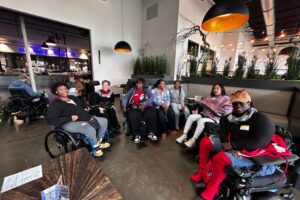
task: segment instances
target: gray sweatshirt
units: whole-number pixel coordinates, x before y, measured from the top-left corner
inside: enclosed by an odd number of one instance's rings
[[[171,89],[170,90],[171,103],[177,103],[183,105],[184,105],[185,93],[183,89],[182,88],[180,89],[182,90],[173,88]]]

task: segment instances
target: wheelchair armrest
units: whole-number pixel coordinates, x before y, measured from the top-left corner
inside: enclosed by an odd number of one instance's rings
[[[287,161],[289,162],[293,162],[299,159],[299,157],[297,155],[293,154],[291,156],[282,158],[277,158],[266,156],[254,157],[253,160],[256,164],[263,166],[270,165],[278,165],[286,163]]]

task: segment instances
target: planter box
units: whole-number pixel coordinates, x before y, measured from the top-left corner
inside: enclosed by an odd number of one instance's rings
[[[182,77],[182,80],[186,81],[188,83],[200,84],[204,84],[211,85],[215,83],[221,83],[227,86],[235,87],[248,88],[265,89],[274,90],[291,91],[295,89],[293,88],[297,88],[300,89],[300,83],[299,81],[295,81],[275,80],[270,80],[250,79],[232,79],[222,78],[202,77]]]
[[[135,79],[133,78],[138,79],[136,78],[150,79],[168,79],[171,77],[167,75],[150,75],[146,74],[140,75],[136,75],[132,74],[131,77],[131,78]]]

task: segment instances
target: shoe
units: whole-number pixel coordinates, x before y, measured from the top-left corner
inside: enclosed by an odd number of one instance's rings
[[[151,131],[148,135],[148,139],[149,138],[153,141],[154,141],[158,140],[157,136],[153,133]]]
[[[162,133],[161,136],[162,139],[166,139],[167,137],[167,133]]]
[[[192,138],[190,139],[186,142],[184,144],[187,148],[191,148],[195,146],[196,140],[197,139]]]
[[[187,141],[187,134],[183,133],[180,137],[176,139],[176,141],[178,144],[182,144],[183,142]]]
[[[110,147],[110,143],[104,142],[106,143],[100,143],[99,146],[101,149],[109,148]]]
[[[104,153],[103,152],[99,147],[99,146],[95,148],[94,149],[94,155],[95,157],[99,157],[103,156]]]
[[[136,137],[135,135],[134,143],[136,144],[140,142],[141,140],[141,136],[137,135]]]
[[[173,130],[169,132],[171,132],[171,135],[177,135],[178,131],[177,133],[177,130]]]

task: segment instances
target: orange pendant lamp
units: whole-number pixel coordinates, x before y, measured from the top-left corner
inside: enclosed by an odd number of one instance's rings
[[[239,0],[216,0],[216,4],[211,7],[206,14],[203,19],[201,27],[204,30],[210,32],[222,32],[231,30],[239,27],[246,23],[249,19],[249,11],[247,5]]]

